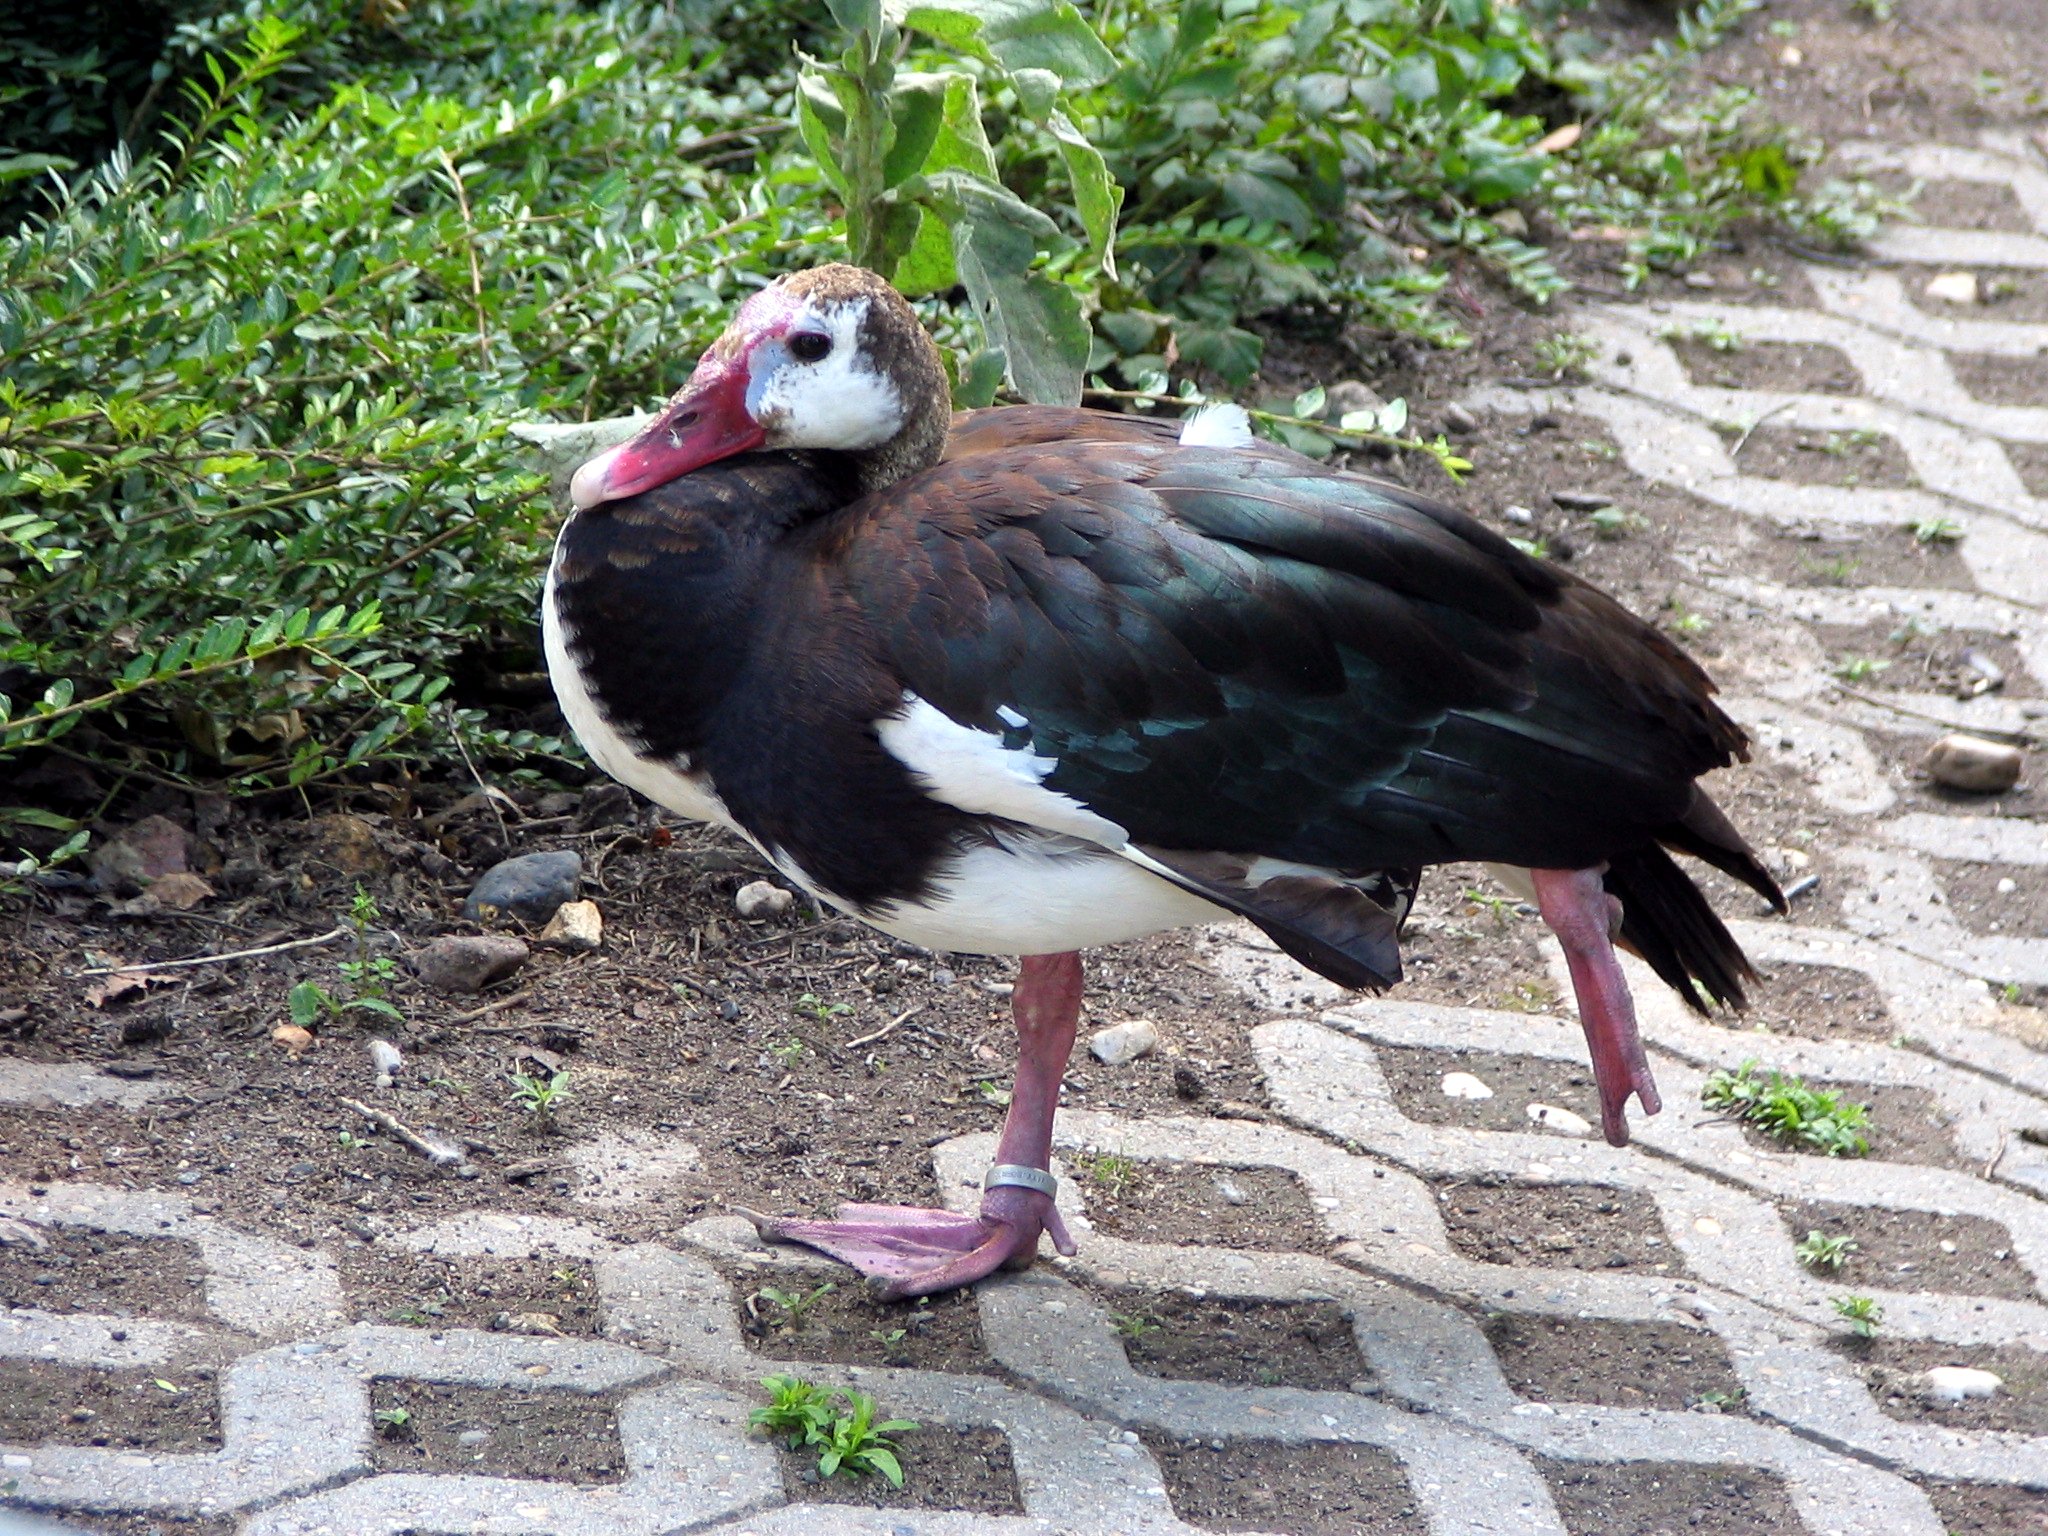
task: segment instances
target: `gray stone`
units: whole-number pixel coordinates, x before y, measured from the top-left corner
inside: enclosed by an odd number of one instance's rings
[[[1921,765],[1936,782],[1951,788],[1975,793],[2000,794],[2017,785],[2024,765],[2024,755],[2018,747],[1957,733],[1942,737],[1927,753]]]
[[[140,819],[94,850],[88,860],[99,888],[111,894],[132,895],[164,875],[188,871],[191,837],[186,830],[159,814]]]
[[[501,861],[480,877],[464,905],[464,917],[485,923],[509,915],[529,924],[542,925],[566,902],[578,898],[582,864],[580,855],[568,849],[521,855]]]
[[[411,956],[412,967],[426,985],[445,994],[472,994],[515,971],[530,955],[526,942],[508,935],[455,935],[433,940]]]
[[[764,880],[756,880],[741,887],[735,896],[735,908],[741,917],[750,920],[769,920],[785,916],[793,907],[795,898],[792,892]]]
[[[1464,435],[1478,431],[1479,422],[1473,412],[1461,404],[1453,403],[1445,407],[1442,414],[1443,424],[1448,432]]]
[[[1595,491],[1565,489],[1551,492],[1551,499],[1562,510],[1584,512],[1600,510],[1614,504],[1614,497],[1606,493]]]
[[[1089,1041],[1090,1053],[1106,1065],[1123,1065],[1149,1054],[1157,1047],[1159,1040],[1158,1028],[1148,1019],[1134,1019],[1125,1021],[1096,1032]]]

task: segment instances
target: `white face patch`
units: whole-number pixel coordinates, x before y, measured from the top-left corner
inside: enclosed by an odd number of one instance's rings
[[[860,331],[871,301],[863,298],[826,306],[807,299],[794,306],[786,334],[756,346],[750,357],[750,380],[746,401],[748,412],[768,433],[766,447],[858,451],[875,448],[897,436],[906,422],[903,401],[895,382],[874,369],[861,350]],[[829,351],[808,362],[789,345],[794,338],[811,334],[830,340]]]

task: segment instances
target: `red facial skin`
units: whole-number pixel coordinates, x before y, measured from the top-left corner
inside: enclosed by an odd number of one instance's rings
[[[754,353],[763,343],[785,337],[798,317],[796,306],[782,289],[771,285],[743,304],[725,333],[702,356],[690,379],[652,424],[629,441],[583,464],[571,482],[571,501],[579,509],[640,494],[715,461],[762,446],[768,433],[747,408]]]

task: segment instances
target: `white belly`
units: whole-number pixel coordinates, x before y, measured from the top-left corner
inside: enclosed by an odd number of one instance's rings
[[[890,934],[933,949],[992,954],[1051,954],[1122,941],[1174,928],[1213,922],[1226,915],[1220,908],[1108,852],[1088,852],[1072,840],[1061,838],[994,845],[976,843],[943,867],[931,896],[920,902],[897,902],[858,915]]]

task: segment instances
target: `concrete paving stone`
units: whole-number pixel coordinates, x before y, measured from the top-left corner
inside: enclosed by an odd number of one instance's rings
[[[167,1454],[71,1446],[0,1447],[0,1473],[17,1484],[0,1504],[50,1511],[218,1516],[269,1504],[290,1495],[326,1486],[367,1471],[370,1428],[367,1393],[336,1354],[313,1345],[279,1346],[237,1359],[219,1377],[222,1449],[212,1454]]]
[[[713,1521],[766,1508],[783,1498],[772,1448],[746,1435],[747,1401],[704,1382],[679,1382],[629,1396],[619,1409],[619,1429],[629,1474],[616,1486],[580,1487],[542,1480],[464,1475],[395,1474],[372,1477],[262,1512],[244,1528],[244,1536],[402,1536],[489,1531],[494,1536],[652,1536],[702,1529]]]
[[[211,1354],[219,1346],[221,1338],[215,1330],[186,1323],[84,1314],[55,1313],[16,1307],[0,1314],[0,1358],[34,1360],[112,1370],[150,1368],[171,1360]]]
[[[39,1109],[82,1108],[100,1106],[134,1109],[178,1091],[175,1084],[157,1079],[134,1080],[112,1077],[89,1065],[39,1063],[10,1058],[0,1060],[0,1104]]]
[[[0,1214],[33,1223],[150,1238],[182,1239],[194,1244],[206,1269],[204,1291],[208,1308],[224,1326],[259,1337],[286,1337],[303,1330],[329,1327],[343,1319],[339,1282],[333,1257],[243,1232],[194,1209],[183,1197],[77,1182],[55,1183],[36,1196],[27,1184],[0,1180]]]
[[[426,1330],[420,1328],[363,1324],[337,1331],[301,1348],[316,1348],[334,1356],[361,1379],[390,1378],[478,1387],[553,1390],[598,1394],[641,1383],[664,1373],[665,1366],[655,1357],[611,1343],[455,1328]]]
[[[410,1251],[447,1256],[502,1257],[535,1257],[549,1252],[591,1260],[608,1251],[615,1245],[593,1226],[573,1220],[530,1214],[469,1210],[422,1227],[389,1233],[387,1240]]]
[[[1881,269],[1831,269],[1811,266],[1805,270],[1824,309],[1866,329],[1947,351],[2023,358],[2036,356],[2048,342],[2048,325],[1939,313],[1913,305],[1901,274]]]

